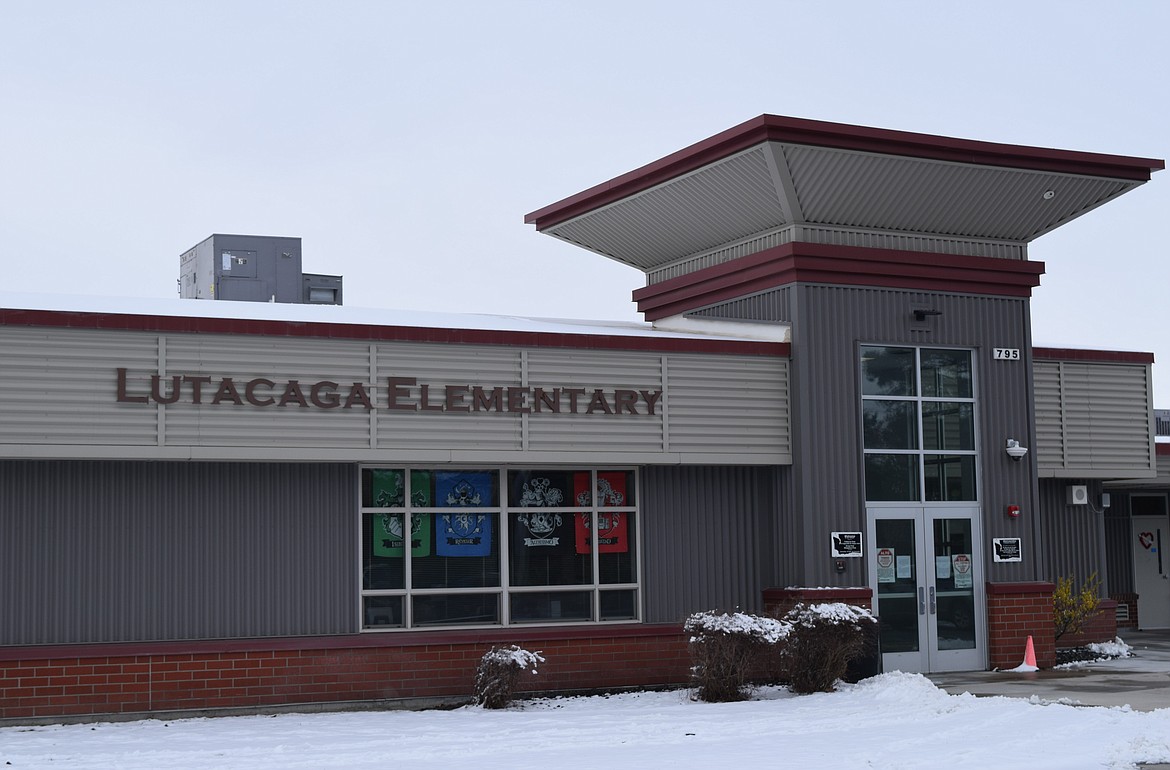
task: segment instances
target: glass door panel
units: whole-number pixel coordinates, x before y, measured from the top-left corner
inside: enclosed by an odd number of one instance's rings
[[[877,570],[877,611],[882,622],[881,653],[919,652],[921,645],[920,634],[917,565],[916,521],[909,519],[887,519],[877,521],[875,527],[875,558]]]
[[[933,523],[934,563],[935,567],[934,584],[936,607],[937,647],[942,650],[974,649],[976,645],[974,571],[970,519],[938,518]]]
[[[983,585],[978,508],[894,508],[873,507],[869,509],[869,572],[875,598],[875,613],[881,621],[881,648],[884,669],[912,672],[931,672],[984,669],[986,662],[983,638]]]

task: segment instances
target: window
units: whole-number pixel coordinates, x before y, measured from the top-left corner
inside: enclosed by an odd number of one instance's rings
[[[971,351],[961,350],[881,346],[861,346],[862,433],[866,500],[871,502],[894,501],[974,501],[976,497],[975,405]]]
[[[365,468],[361,471],[362,567],[362,624],[365,629],[406,628],[634,620],[638,619],[635,476],[632,470],[554,469],[549,470]]]

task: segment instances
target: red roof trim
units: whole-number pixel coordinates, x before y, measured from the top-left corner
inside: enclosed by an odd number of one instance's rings
[[[1090,349],[1055,348],[1033,347],[1033,358],[1045,360],[1086,361],[1137,364],[1153,364],[1155,360],[1154,354],[1150,352],[1100,350]]]
[[[423,631],[398,631],[324,636],[102,643],[0,647],[0,661],[83,659],[148,655],[153,656],[340,649],[389,648],[436,645],[509,643],[520,639],[535,642],[567,640],[642,637],[672,637],[683,633],[679,624],[616,624],[548,627],[520,627]]]
[[[805,243],[789,243],[635,290],[632,296],[648,320],[655,320],[796,282],[859,286],[875,286],[915,290],[1002,296],[1029,297],[1045,268],[1041,262]]]
[[[1165,160],[996,143],[764,114],[651,163],[528,214],[524,221],[543,230],[683,175],[765,141],[771,141],[978,165],[985,165],[1068,174],[1114,178],[1143,182],[1149,180],[1152,172],[1165,168]]]
[[[379,341],[394,341],[584,349],[714,353],[784,357],[790,355],[789,343],[685,338],[662,338],[629,336],[392,326],[281,321],[227,319],[36,310],[0,309],[0,326],[36,326],[178,333],[239,334]]]

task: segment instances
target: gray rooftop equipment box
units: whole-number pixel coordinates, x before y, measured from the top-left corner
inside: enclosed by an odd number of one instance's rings
[[[342,276],[305,275],[302,271],[301,238],[290,237],[214,234],[181,255],[180,262],[179,294],[181,298],[289,303],[342,304]]]

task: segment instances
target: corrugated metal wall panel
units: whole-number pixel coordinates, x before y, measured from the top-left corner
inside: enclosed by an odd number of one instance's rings
[[[793,241],[794,229],[789,226],[778,229],[731,244],[684,258],[661,268],[647,271],[647,284],[651,285],[703,269],[785,244]]]
[[[645,611],[647,622],[679,622],[692,612],[710,609],[760,611],[763,589],[771,586],[770,575],[775,557],[771,550],[778,514],[775,498],[777,468],[763,468],[727,467],[648,467],[641,469]]]
[[[669,448],[673,451],[699,451],[706,446],[722,446],[750,451],[775,452],[791,457],[788,393],[788,361],[783,359],[745,358],[721,361],[699,356],[670,356],[668,380],[670,386],[669,415]]]
[[[1,461],[0,472],[0,644],[13,645],[350,633],[356,630],[356,470],[346,465]]]
[[[700,317],[770,322],[782,322],[790,320],[789,297],[790,289],[785,287],[742,298],[689,313],[686,315]]]
[[[1022,243],[880,231],[833,226],[821,226],[805,223],[788,226],[732,244],[689,256],[662,267],[647,272],[647,284],[651,285],[795,241],[823,244],[866,248],[887,249],[1022,260],[1027,258],[1027,245]]]
[[[0,328],[0,444],[58,444],[62,443],[114,445],[155,444],[157,440],[157,410],[145,409],[125,413],[111,409],[116,387],[114,372],[117,367],[155,368],[158,360],[157,338],[151,335],[85,330],[64,335],[56,331],[24,328]]]
[[[1039,469],[1043,476],[1111,478],[1156,473],[1151,424],[1152,394],[1149,365],[1070,361],[1043,361],[1035,364]]]
[[[1135,593],[1133,555],[1131,541],[1131,517],[1132,508],[1129,494],[1113,492],[1111,496],[1111,506],[1105,513],[1104,519],[1106,534],[1106,553],[1108,572],[1108,586],[1111,594]]]
[[[1077,586],[1096,571],[1104,584],[1108,577],[1106,564],[1102,563],[1106,555],[1104,543],[1105,527],[1103,515],[1084,505],[1071,506],[1067,504],[1066,487],[1073,483],[1089,485],[1090,499],[1098,500],[1101,490],[1100,482],[1083,479],[1042,479],[1039,484],[1042,532],[1045,552],[1049,568],[1048,579],[1073,576]]]
[[[815,585],[865,585],[864,560],[846,560],[847,573],[837,575],[827,554],[831,531],[865,531],[861,442],[858,343],[967,347],[975,350],[981,505],[984,512],[984,551],[990,555],[990,537],[1023,535],[1025,549],[1036,549],[1037,538],[1025,530],[1036,521],[1003,524],[999,515],[1010,502],[1031,510],[1037,509],[1029,462],[1013,463],[1002,450],[1008,436],[1030,446],[1034,443],[1030,388],[1030,319],[1027,299],[964,296],[865,288],[799,285],[794,298],[791,397],[794,412],[802,416],[793,422],[793,496],[807,506],[816,506],[817,516],[807,515],[801,548],[810,555],[803,578]],[[994,564],[987,558],[987,576],[993,580],[1035,580],[1042,568],[1036,553],[1026,553],[1022,564]],[[913,322],[911,307],[924,305],[941,311],[926,328]],[[1025,359],[1018,361],[994,361],[991,347],[1019,348]]]

